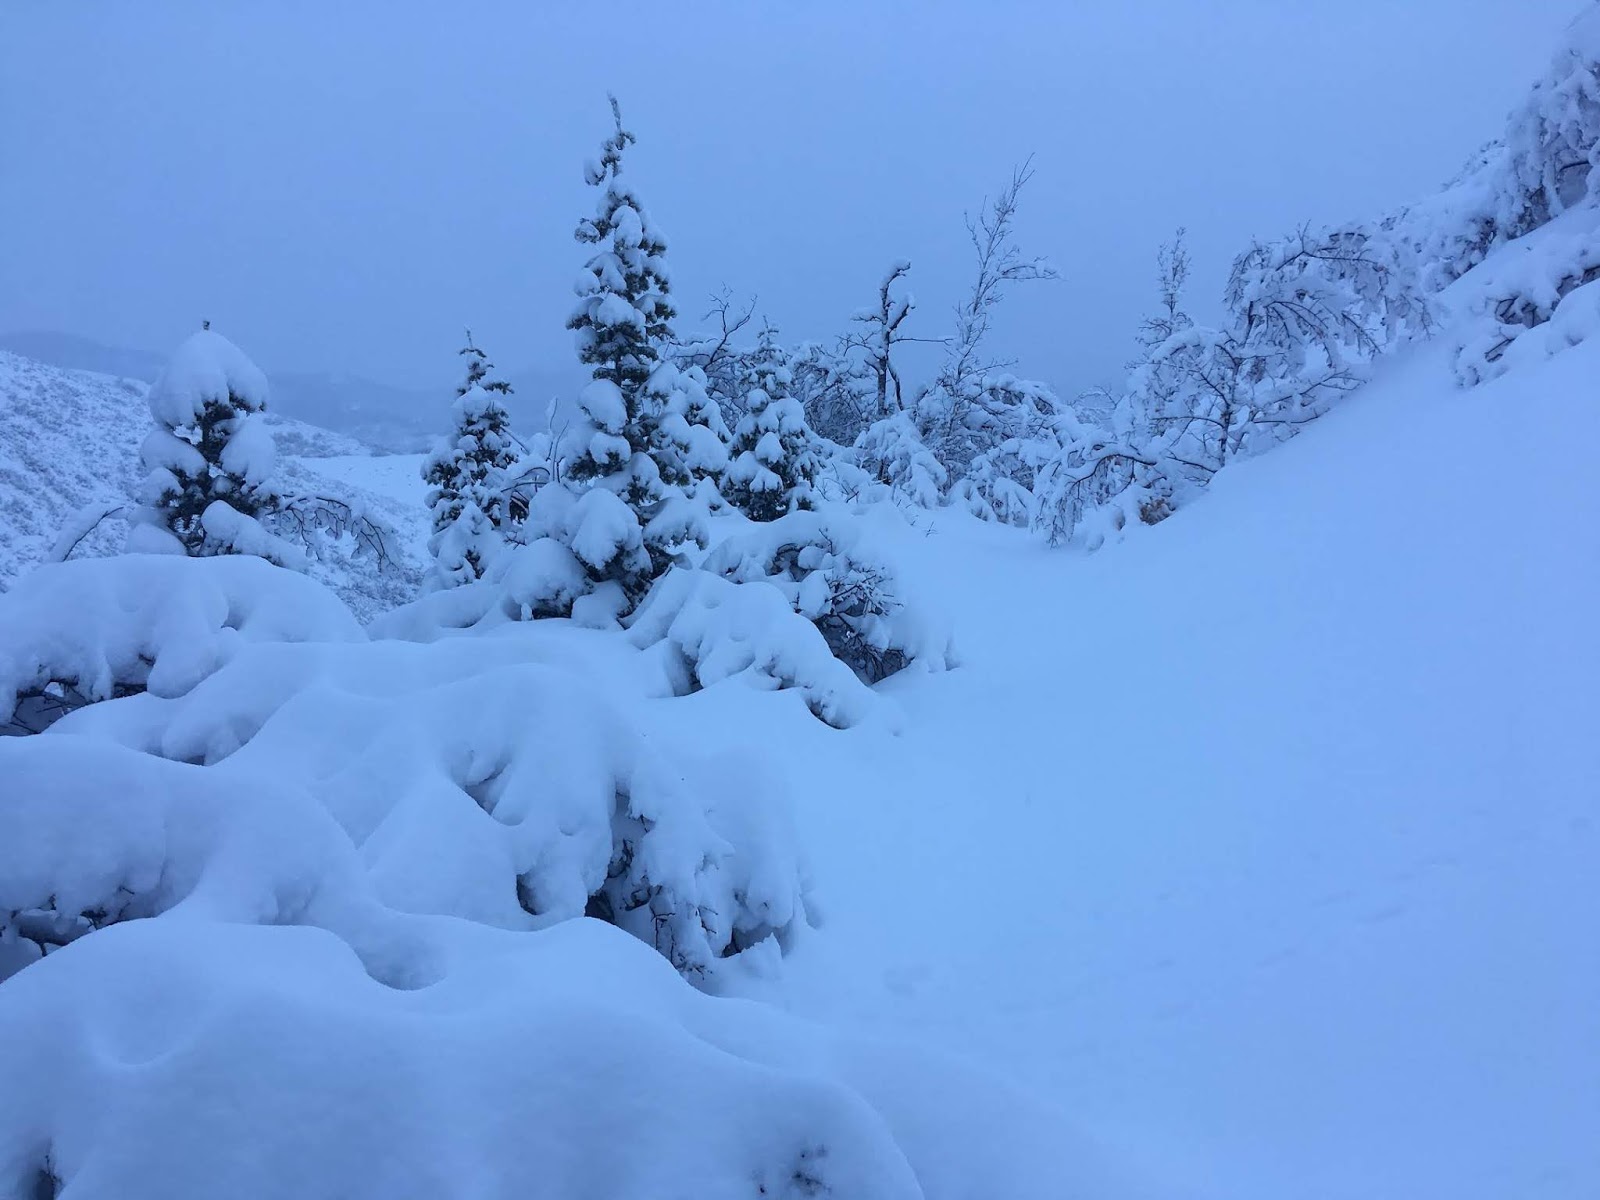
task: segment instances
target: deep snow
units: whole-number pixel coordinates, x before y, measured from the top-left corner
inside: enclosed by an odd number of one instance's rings
[[[1240,1200],[1414,1198],[1583,1200],[1600,1180],[1600,887],[1594,680],[1600,515],[1586,449],[1600,436],[1600,343],[1590,342],[1472,391],[1454,386],[1448,338],[1387,363],[1378,380],[1288,446],[1226,472],[1201,502],[1092,556],[1049,550],[1023,535],[951,513],[867,515],[915,595],[944,612],[957,632],[961,667],[947,674],[910,673],[881,687],[900,718],[842,732],[816,722],[779,724],[773,706],[725,684],[655,709],[657,736],[692,730],[703,743],[764,744],[790,776],[824,922],[772,979],[745,984],[751,994],[832,1026],[956,1054],[1029,1090],[1120,1167],[1104,1195]],[[412,459],[349,460],[365,489],[421,494]]]
[[[470,633],[428,625],[434,600],[363,629],[312,581],[284,574],[305,597],[281,609],[273,569],[249,560],[127,560],[52,568],[0,597],[13,637],[26,603],[47,632],[15,640],[10,682],[36,683],[38,646],[97,681],[150,683],[150,692],[89,707],[40,737],[0,742],[0,763],[29,785],[0,812],[0,923],[47,908],[159,916],[89,933],[0,985],[0,1012],[31,1035],[0,1040],[0,1184],[60,1169],[70,1196],[196,1195],[255,1184],[260,1195],[434,1195],[445,1189],[653,1195],[692,1179],[703,1196],[807,1195],[818,1172],[845,1194],[984,1200],[994,1194],[1126,1200],[1589,1200],[1600,1191],[1600,739],[1595,738],[1600,507],[1589,457],[1600,435],[1600,343],[1579,319],[1535,328],[1507,374],[1462,391],[1450,333],[1383,362],[1374,381],[1271,455],[1234,465],[1171,519],[1084,556],[960,515],[873,508],[855,517],[915,600],[955,630],[954,670],[895,675],[830,728],[755,653],[779,619],[746,620],[708,587],[681,587],[682,614],[624,635],[507,618]],[[777,906],[790,953],[742,954],[699,996],[641,939],[574,917],[606,871],[625,791],[656,805],[682,893]],[[318,468],[421,514],[417,459],[321,459]],[[535,915],[515,886],[583,874]],[[673,696],[673,676],[705,644],[704,690]],[[102,570],[138,573],[144,610],[105,586]],[[1528,249],[1513,242],[1475,273],[1481,286]],[[7,365],[48,408],[59,386]],[[789,856],[789,809],[806,862]],[[760,861],[765,882],[729,875]]]
[[[797,1009],[952,1046],[1025,1080],[1178,1195],[1223,1199],[1590,1197],[1600,1189],[1600,739],[1595,738],[1600,509],[1589,452],[1600,432],[1600,345],[1590,341],[1529,372],[1464,392],[1450,386],[1448,345],[1422,347],[1293,444],[1224,474],[1204,501],[1089,558],[1047,552],[1008,532],[943,514],[898,547],[914,588],[944,599],[961,640],[962,670],[888,685],[908,713],[903,735],[817,760],[839,741],[794,747],[794,771],[816,781],[801,814],[829,924],[789,965]]]

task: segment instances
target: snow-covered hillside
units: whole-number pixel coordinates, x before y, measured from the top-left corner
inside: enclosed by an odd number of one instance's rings
[[[1455,354],[1483,294],[1580,218],[1503,248],[1455,287],[1460,324],[1384,364],[1376,380],[1290,445],[1230,470],[1199,503],[1092,556],[1049,550],[1024,533],[951,512],[913,519],[884,504],[853,517],[894,562],[907,593],[937,600],[963,648],[957,670],[896,675],[847,730],[814,719],[758,662],[683,696],[664,644],[546,621],[487,624],[476,634],[368,643],[354,622],[263,586],[274,568],[170,560],[143,585],[153,600],[202,568],[238,624],[197,640],[203,654],[156,655],[149,694],[97,704],[37,738],[0,742],[0,767],[19,788],[0,860],[1,909],[166,915],[89,934],[4,984],[0,1019],[49,1034],[0,1044],[6,1136],[0,1180],[64,1179],[67,1195],[140,1197],[244,1185],[237,1145],[251,1143],[250,1195],[425,1195],[469,1175],[494,1195],[541,1180],[562,1194],[653,1195],[692,1177],[697,1195],[1056,1196],[1238,1200],[1412,1198],[1585,1200],[1600,1177],[1600,996],[1596,704],[1599,499],[1588,482],[1588,448],[1600,435],[1600,339],[1570,338],[1472,390],[1457,386]],[[707,977],[756,1003],[696,996],[649,948],[600,924],[522,917],[503,856],[531,855],[517,888],[559,895],[565,870],[606,861],[603,806],[587,816],[588,771],[649,813],[656,877],[724,913],[763,895],[767,922],[811,914],[786,932],[787,955],[746,950]],[[416,485],[415,461],[351,457],[324,465],[400,502]],[[777,809],[751,823],[783,791],[809,866],[787,859]],[[52,576],[55,600],[25,611],[56,621],[79,584]],[[742,884],[705,871],[713,861],[761,863]],[[129,615],[81,622],[114,642]],[[93,784],[118,780],[113,809]]]
[[[152,387],[0,355],[0,1200],[424,1200],[542,1196],[633,1200],[1593,1200],[1600,1195],[1600,504],[1589,459],[1600,438],[1600,3],[1592,3],[1497,139],[1432,200],[1250,246],[1233,261],[1220,322],[1200,324],[1181,305],[1189,264],[1181,233],[1159,254],[1161,300],[1120,389],[1078,405],[1002,370],[983,341],[1003,288],[1056,275],[1010,240],[1028,162],[969,224],[977,278],[933,379],[903,382],[892,355],[914,306],[900,259],[836,346],[734,343],[750,316],[714,300],[721,337],[680,337],[664,236],[635,187],[622,104],[584,178],[595,191],[568,328],[589,380],[560,422],[520,439],[489,356],[468,335],[449,430],[427,455],[377,457],[344,436],[267,417],[264,373],[208,322],[181,345]],[[125,520],[54,544],[137,491]]]
[[[0,588],[47,556],[75,516],[90,506],[126,504],[139,475],[138,451],[151,426],[145,383],[132,379],[56,368],[0,350]],[[363,488],[359,464],[380,476],[394,473],[394,462],[415,474],[419,458],[373,456],[360,441],[333,431],[270,414],[266,420],[278,446],[281,476],[285,486],[300,492],[331,492],[361,505],[397,532],[394,569],[387,578],[370,571],[351,572],[329,562],[312,568],[365,616],[393,605],[412,595],[420,578],[425,514],[416,504],[391,500],[392,490]],[[121,551],[127,523],[114,517],[101,524],[74,552],[74,556],[95,556]]]
[[[908,711],[905,736],[828,757],[825,743],[791,747],[792,770],[822,781],[803,825],[832,922],[793,964],[801,1011],[955,1048],[1024,1079],[1179,1197],[1241,1198],[1449,1197],[1453,1200],[1589,1196],[1600,1183],[1600,739],[1596,739],[1600,514],[1587,448],[1600,433],[1600,341],[1568,351],[1539,370],[1462,394],[1451,384],[1447,346],[1423,347],[1304,438],[1222,481],[1205,503],[1092,559],[1065,558],[951,517],[900,547],[911,575],[951,603],[965,668],[893,689]]]

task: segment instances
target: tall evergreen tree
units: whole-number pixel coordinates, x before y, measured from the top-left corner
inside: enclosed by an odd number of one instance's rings
[[[623,125],[618,102],[612,97],[615,132],[603,143],[601,159],[586,168],[586,182],[602,191],[595,216],[581,221],[574,234],[580,243],[595,247],[577,286],[579,301],[567,324],[575,333],[580,360],[590,367],[593,380],[580,397],[580,420],[573,431],[568,478],[587,489],[552,532],[568,544],[595,582],[620,584],[623,609],[635,602],[687,542],[706,542],[702,481],[714,481],[725,466],[727,432],[697,368],[681,372],[667,355],[674,312],[665,260],[666,244],[634,191],[622,178],[624,150],[636,139]]]

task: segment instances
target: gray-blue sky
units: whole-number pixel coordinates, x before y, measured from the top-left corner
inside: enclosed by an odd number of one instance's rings
[[[1019,217],[1025,249],[1052,257],[1064,281],[1017,289],[999,318],[996,348],[1064,390],[1115,377],[1151,292],[1154,247],[1179,223],[1189,227],[1198,305],[1218,289],[1228,258],[1252,235],[1369,213],[1431,190],[1488,137],[1544,62],[1578,0],[1127,0],[714,3],[264,3],[8,0],[0,14],[0,329],[55,328],[141,348],[164,349],[207,315],[264,363],[282,369],[340,368],[397,383],[427,385],[453,378],[460,327],[469,323],[502,366],[567,366],[573,351],[563,323],[582,253],[570,230],[593,205],[580,169],[607,131],[606,90],[615,89],[640,140],[627,169],[669,241],[683,328],[721,284],[750,293],[791,338],[831,335],[865,302],[890,259],[911,258],[922,334],[943,333],[968,267],[962,216],[1031,152],[1038,170]]]

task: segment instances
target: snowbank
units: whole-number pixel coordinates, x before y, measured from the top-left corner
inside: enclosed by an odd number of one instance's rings
[[[158,695],[179,695],[189,690],[250,642],[365,641],[365,634],[339,600],[315,582],[254,557],[224,556],[203,560],[161,555],[126,555],[111,559],[75,561],[41,566],[0,597],[0,717],[9,718],[20,698],[54,683],[70,685],[89,700],[105,700],[118,691],[149,689]]]

